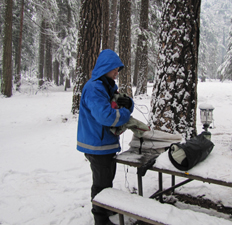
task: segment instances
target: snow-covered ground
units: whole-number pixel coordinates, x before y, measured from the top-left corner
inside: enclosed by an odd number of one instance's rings
[[[21,94],[16,93],[10,98],[0,97],[0,217],[0,225],[69,225],[90,225],[94,224],[91,212],[90,189],[92,180],[89,164],[84,155],[76,150],[76,131],[78,119],[71,114],[72,90],[64,92],[62,87],[50,87],[48,91],[41,91],[35,94],[35,89],[24,86]],[[206,81],[208,82],[198,84],[198,104],[205,103],[211,104],[215,107],[213,129],[210,130],[212,134],[212,140],[217,148],[218,154],[230,158],[232,163],[232,146],[231,142],[232,134],[232,118],[231,114],[232,106],[232,82]],[[194,181],[176,190],[182,193],[186,193],[196,196],[202,196],[219,204],[232,207],[232,188],[225,187]],[[114,187],[126,191],[134,191],[137,187],[137,178],[135,168],[118,164],[116,177],[114,181]],[[150,97],[152,90],[152,84],[148,86],[148,96],[142,96],[135,98],[136,108],[132,116],[145,122],[150,108]],[[149,196],[158,189],[157,173],[149,171],[143,179],[144,189],[144,196]],[[126,151],[133,135],[131,131],[126,131],[121,137],[122,151]],[[210,210],[195,207],[193,209],[230,220],[232,225],[232,219],[227,215],[220,214]],[[170,185],[170,176],[164,176],[164,187]],[[200,122],[198,109],[197,123],[198,133],[203,129]],[[232,171],[225,171],[222,160],[220,169],[222,174],[228,175]],[[187,208],[188,206],[179,203],[179,207]],[[193,224],[200,224],[200,221],[193,221]]]

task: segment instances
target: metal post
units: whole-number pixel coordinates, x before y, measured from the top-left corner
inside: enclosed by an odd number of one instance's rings
[[[142,181],[142,176],[138,173],[137,172],[138,186],[138,194],[141,196],[143,196],[143,192]],[[138,168],[137,169],[138,171]]]
[[[175,175],[172,175],[172,187],[175,186]],[[173,194],[175,190],[176,189],[173,189]]]
[[[119,219],[120,225],[124,225],[124,218],[123,214],[119,214]]]
[[[178,184],[163,191],[158,191],[149,197],[149,198],[153,198],[152,199],[156,197],[157,196],[159,196],[165,193],[167,193],[174,190],[175,189],[192,181],[194,180],[192,179],[188,179]]]
[[[162,192],[163,188],[163,183],[162,174],[163,173],[159,172],[159,192]],[[159,197],[160,202],[163,203],[163,196],[162,193]]]

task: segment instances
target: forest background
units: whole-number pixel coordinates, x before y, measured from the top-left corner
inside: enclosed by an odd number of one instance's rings
[[[48,221],[71,221],[70,223],[77,221],[82,224],[91,224],[89,192],[90,188],[89,165],[82,154],[76,162],[78,152],[74,150],[76,142],[76,119],[66,111],[71,112],[71,93],[75,83],[78,46],[78,42],[81,2],[91,2],[95,4],[101,1],[89,0],[85,1],[63,0],[40,1],[36,0],[0,0],[0,73],[2,78],[3,55],[4,37],[11,38],[4,35],[5,23],[5,7],[6,3],[12,2],[13,11],[12,30],[12,50],[13,98],[6,98],[1,94],[2,141],[2,178],[1,188],[3,195],[2,204],[4,217],[0,222],[11,220],[24,224],[28,219],[27,215],[31,215],[28,224],[38,219],[38,224],[44,224]],[[200,27],[200,44],[198,62],[198,76],[201,81],[219,78],[222,82],[226,79],[231,79],[231,71],[225,68],[231,68],[231,53],[232,39],[231,26],[232,4],[231,0],[212,0],[192,1],[164,0],[170,3],[201,2]],[[198,102],[213,101],[215,108],[214,112],[217,129],[212,130],[214,140],[217,145],[223,144],[221,151],[213,151],[217,156],[222,155],[231,160],[231,148],[230,117],[231,81],[222,83],[215,79],[214,82],[201,82],[198,86]],[[158,64],[159,42],[161,23],[161,1],[149,0],[149,21],[146,33],[148,40],[148,82],[156,79]],[[141,34],[140,23],[141,3],[145,1],[131,1],[121,0],[121,2],[131,2],[131,44],[131,70],[130,74],[133,82],[136,62],[138,36]],[[213,185],[205,191],[205,186],[197,188],[193,185],[194,196],[200,196],[204,194],[218,204],[231,205],[231,194],[223,189],[217,189]],[[104,1],[109,3],[109,26],[111,31],[114,26],[110,25],[112,20],[111,11],[116,9],[116,22],[114,35],[114,41],[111,48],[120,53],[119,36],[119,14],[120,10],[119,1]],[[144,104],[148,107],[151,98],[145,95],[133,98],[139,104]],[[120,178],[116,186],[123,189],[124,173],[124,168],[121,168]],[[126,149],[131,136],[122,137],[123,142],[122,147]],[[228,174],[224,169],[225,161],[220,166],[221,177]],[[19,64],[19,52],[20,40],[22,40],[21,61]],[[12,206],[20,213],[12,217]],[[148,95],[152,93],[152,84],[148,84]],[[81,184],[78,188],[82,193],[76,194],[76,183]],[[23,6],[23,25],[21,30],[21,21],[22,4]],[[51,187],[47,189],[47,180],[51,180]],[[77,213],[73,208],[77,206],[81,210]],[[21,217],[22,210],[27,217]],[[54,194],[51,201],[51,188]],[[71,215],[66,213],[66,209],[70,210]],[[45,216],[40,221],[43,211]],[[44,187],[47,191],[44,198]],[[20,83],[24,84],[20,91]],[[196,125],[201,129],[201,123]],[[174,90],[177,95],[181,92]],[[140,113],[137,118],[142,119]],[[34,188],[41,188],[41,192]],[[44,199],[48,204],[44,206]],[[229,142],[230,149],[226,148]],[[216,195],[212,190],[217,190]],[[73,198],[74,194],[79,198]],[[56,90],[67,90],[60,92]],[[131,187],[137,186],[133,183]],[[104,43],[102,38],[102,48]],[[19,74],[21,79],[17,79]],[[61,105],[58,109],[57,104]],[[36,213],[27,213],[32,211]],[[152,180],[148,177],[148,181]]]
[[[13,81],[16,85],[19,79],[16,77],[20,75],[20,83],[23,82],[29,85],[38,85],[38,90],[52,84],[59,85],[64,85],[64,91],[71,87],[75,77],[79,20],[81,1],[67,0],[40,1],[34,0],[22,0],[20,1],[13,1],[12,40],[12,69]],[[200,41],[198,61],[198,76],[203,81],[207,78],[213,79],[218,78],[222,80],[226,78],[232,79],[232,77],[224,72],[222,66],[226,59],[226,54],[230,51],[231,40],[229,31],[231,26],[232,2],[228,0],[201,0],[200,29]],[[161,14],[161,0],[149,0],[149,20],[147,32],[148,38],[148,72],[147,81],[153,81],[155,77],[157,67],[159,31]],[[133,85],[135,85],[133,77],[136,66],[137,40],[138,36],[141,32],[140,25],[140,16],[141,1],[131,0],[131,73]],[[119,53],[119,1],[109,1],[109,29],[112,30],[112,24],[114,19],[112,14],[116,6],[116,28],[114,32],[114,42],[109,44],[112,49]],[[0,0],[0,80],[2,77],[2,70],[5,11],[5,0]],[[44,48],[44,58],[43,75],[41,78],[41,65],[40,61],[41,48]],[[44,38],[44,46],[40,43],[42,38]],[[23,20],[22,31],[20,27]],[[43,21],[46,17],[46,23]],[[21,59],[18,58],[20,53]]]

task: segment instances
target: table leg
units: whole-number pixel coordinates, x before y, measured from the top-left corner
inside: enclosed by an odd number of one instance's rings
[[[163,183],[162,174],[163,173],[159,172],[159,192],[162,192],[163,188]],[[163,203],[163,195],[161,194],[160,193],[159,198],[160,202]]]
[[[172,186],[171,184],[172,187],[175,186],[175,175],[172,175]],[[173,194],[175,190],[176,189],[173,189]]]
[[[142,181],[142,176],[141,175],[137,173],[138,185],[138,194],[141,196],[143,196],[143,192]]]
[[[174,190],[175,189],[188,183],[194,180],[192,179],[188,179],[184,181],[169,188],[163,191],[158,190],[158,191],[149,197],[150,198],[154,199],[155,198],[158,196],[162,196],[161,195],[169,192]]]
[[[124,218],[123,214],[119,214],[119,219],[120,225],[124,225]]]

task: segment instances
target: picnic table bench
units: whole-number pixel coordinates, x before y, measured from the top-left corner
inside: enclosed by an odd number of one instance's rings
[[[124,225],[124,219],[123,215],[128,215],[126,216],[132,217],[138,220],[157,225],[165,225],[163,224],[172,225],[210,225],[217,225],[221,224],[226,225],[231,225],[230,221],[212,216],[206,214],[185,209],[186,210],[179,209],[172,205],[168,204],[163,204],[153,199],[143,197],[138,195],[125,192],[117,189],[111,188],[106,188],[101,191],[98,195],[96,195],[92,202],[94,204],[112,211],[119,213],[119,217],[120,225]]]

